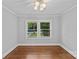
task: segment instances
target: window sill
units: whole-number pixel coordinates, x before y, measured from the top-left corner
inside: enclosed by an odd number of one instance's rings
[[[24,38],[27,39],[36,39],[34,40],[38,39],[42,40],[43,39],[51,39],[51,37],[39,37],[35,38]]]

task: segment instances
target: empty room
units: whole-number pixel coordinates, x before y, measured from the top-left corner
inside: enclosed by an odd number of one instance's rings
[[[77,0],[2,0],[2,59],[77,59]]]

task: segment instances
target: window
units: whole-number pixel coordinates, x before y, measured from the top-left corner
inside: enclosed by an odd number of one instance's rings
[[[46,36],[50,36],[50,23],[48,22],[41,22],[40,24],[40,28],[41,32],[40,33],[42,37]]]
[[[27,38],[31,38],[44,37],[45,38],[46,37],[50,37],[51,32],[50,27],[50,23],[51,25],[50,21],[27,21],[26,24],[27,25],[26,28],[26,34]]]
[[[37,37],[37,23],[33,22],[28,22],[28,37]]]

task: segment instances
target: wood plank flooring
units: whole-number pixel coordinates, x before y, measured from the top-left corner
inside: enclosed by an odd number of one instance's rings
[[[17,48],[15,49],[4,58],[2,59],[77,59],[75,58],[62,48],[59,46],[17,46],[19,47],[15,47]]]

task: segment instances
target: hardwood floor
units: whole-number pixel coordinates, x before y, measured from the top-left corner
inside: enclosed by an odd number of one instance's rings
[[[2,59],[77,59],[75,58],[69,54],[69,53],[59,46],[17,46],[19,47],[15,47],[17,48],[15,49],[4,58]]]

